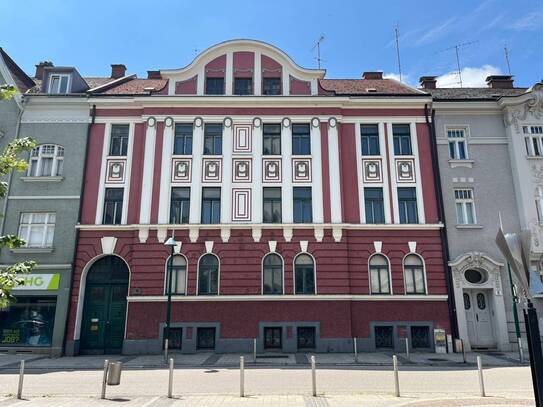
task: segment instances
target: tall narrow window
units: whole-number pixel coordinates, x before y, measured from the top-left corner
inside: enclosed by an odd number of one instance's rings
[[[204,155],[222,155],[222,124],[205,124],[204,137]]]
[[[397,124],[392,126],[393,130],[394,155],[412,155],[412,150],[410,129],[410,125],[406,124]]]
[[[299,254],[295,259],[295,294],[315,294],[315,271],[313,259],[312,257],[306,254]]]
[[[217,257],[211,254],[206,254],[201,258],[199,262],[198,277],[198,295],[218,295],[219,271],[219,262]]]
[[[251,95],[253,94],[252,85],[252,78],[235,78],[234,83],[234,91],[235,95]]]
[[[404,270],[405,290],[407,294],[426,294],[424,274],[424,269],[422,260],[419,256],[414,254],[410,254],[404,258]]]
[[[64,147],[57,145],[45,144],[34,148],[31,152],[30,155],[29,165],[27,175],[30,177],[38,177],[61,176],[63,172],[64,156]]]
[[[390,285],[390,268],[388,260],[384,255],[376,254],[371,257],[369,262],[370,278],[371,294],[391,294]]]
[[[383,193],[383,189],[379,187],[364,188],[365,207],[366,223],[375,224],[381,224],[385,223],[384,214]]]
[[[282,219],[282,210],[281,187],[263,187],[263,223],[281,223]]]
[[[294,223],[312,223],[312,194],[311,187],[293,187],[293,206],[294,212],[293,217]]]
[[[216,224],[220,223],[221,189],[218,187],[204,187],[202,193],[202,205],[201,224]]]
[[[262,95],[281,95],[281,78],[264,78],[263,81]]]
[[[18,236],[26,242],[24,247],[41,248],[49,248],[53,246],[53,241],[56,218],[56,214],[54,213],[36,212],[38,213],[21,213],[20,219]]]
[[[361,135],[361,139],[362,155],[366,156],[369,155],[380,155],[379,132],[378,125],[374,124],[367,125],[360,125]]]
[[[418,212],[417,207],[416,188],[412,187],[401,187],[397,189],[398,197],[399,211],[400,219],[400,223],[405,224],[414,224],[418,223]]]
[[[475,209],[473,195],[473,189],[456,189],[454,192],[455,196],[455,200],[457,220],[457,224],[462,225],[476,224]]]
[[[105,199],[104,206],[103,217],[102,224],[122,224],[122,219],[123,201],[124,189],[122,188],[105,188]]]
[[[210,77],[206,78],[206,89],[205,93],[208,95],[223,95],[225,91],[224,86],[224,78],[208,78]]]
[[[180,123],[176,123],[175,126],[174,149],[174,155],[192,155],[193,124]]]
[[[169,282],[168,267],[172,266],[171,267],[172,276],[172,280],[171,293],[174,295],[184,295],[186,292],[186,281],[187,263],[185,257],[180,255],[175,255],[171,260],[171,266],[170,263],[170,259],[168,259],[166,266],[166,275],[165,294],[168,295],[168,286]]]
[[[111,156],[126,156],[127,154],[129,134],[129,124],[113,124],[111,127],[111,134],[109,154]]]
[[[525,139],[526,151],[528,156],[543,156],[543,126],[523,126],[523,132],[525,135]]]
[[[543,224],[543,187],[540,186],[536,188],[535,199],[538,221],[541,224]]]
[[[292,155],[310,155],[311,153],[310,132],[310,128],[309,124],[292,124]]]
[[[448,129],[447,132],[448,141],[449,149],[449,158],[455,160],[462,160],[467,159],[466,140],[466,133],[465,129]]]
[[[280,256],[274,253],[270,253],[264,257],[263,264],[263,294],[274,294],[276,295],[283,294],[283,262]]]
[[[281,124],[263,124],[263,155],[281,155]]]
[[[190,187],[173,187],[171,194],[170,217],[170,224],[184,224],[189,223],[190,199]]]

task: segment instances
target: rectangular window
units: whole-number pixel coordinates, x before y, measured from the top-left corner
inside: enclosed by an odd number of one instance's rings
[[[375,326],[374,328],[375,344],[376,348],[393,348],[393,326]]]
[[[314,349],[316,346],[316,327],[297,327],[297,345],[298,349]]]
[[[309,124],[292,124],[292,155],[310,155],[311,153],[310,132],[310,128]]]
[[[473,191],[472,189],[454,189],[457,220],[457,224],[462,225],[476,224],[475,210],[474,206]]]
[[[190,187],[173,187],[171,193],[170,218],[170,224],[184,224],[189,223],[190,199]]]
[[[411,137],[410,130],[410,125],[406,124],[397,124],[392,126],[393,130],[394,155],[412,155]]]
[[[201,224],[216,224],[220,223],[221,199],[221,189],[218,187],[204,187],[202,191],[202,205]]]
[[[390,290],[389,271],[387,265],[370,265],[371,294],[390,294]]]
[[[264,349],[282,349],[282,327],[264,327]]]
[[[70,75],[64,74],[54,74],[50,76],[49,93],[54,94],[64,94],[69,93],[68,87],[69,83]]]
[[[365,206],[366,223],[375,224],[381,224],[385,223],[384,214],[383,189],[379,187],[373,187],[369,188],[364,188]]]
[[[207,349],[215,349],[215,341],[216,329],[213,327],[198,327],[197,330],[197,348],[202,350]]]
[[[378,125],[371,124],[367,125],[360,125],[361,135],[361,139],[362,155],[366,156],[369,155],[380,155],[379,133]]]
[[[204,135],[204,155],[222,155],[222,124],[205,124]]]
[[[281,95],[281,78],[264,78],[263,81],[262,95]]]
[[[205,93],[208,95],[223,95],[225,91],[224,86],[224,78],[208,78],[210,77],[206,78],[206,89]]]
[[[53,241],[56,218],[56,213],[21,213],[18,236],[26,242],[25,247],[40,248],[49,248],[53,247]]]
[[[106,188],[105,193],[105,197],[103,217],[102,224],[122,224],[122,219],[123,201],[124,189],[122,188]]]
[[[281,124],[263,124],[263,155],[281,155]]]
[[[191,155],[192,153],[193,124],[177,123],[175,125],[174,148],[174,155]]]
[[[465,129],[447,129],[447,134],[449,146],[449,158],[455,160],[463,160],[467,159],[466,138],[466,133]]]
[[[312,223],[312,194],[311,187],[293,187],[293,204],[294,212],[293,217],[294,223]]]
[[[129,134],[129,124],[113,124],[111,127],[111,134],[109,154],[111,156],[126,156],[127,154]]]
[[[282,210],[281,187],[263,187],[263,223],[282,223]]]
[[[528,156],[543,156],[543,126],[523,126],[523,133],[526,134],[525,139],[526,151]]]
[[[37,177],[62,176],[64,160],[64,147],[57,145],[44,144],[36,147],[31,151],[27,175],[33,177]]]
[[[400,218],[400,223],[405,224],[414,224],[418,223],[417,201],[416,194],[416,188],[412,187],[401,187],[397,189],[398,197],[399,208]]]
[[[169,338],[168,348],[170,349],[181,350],[182,348],[182,333],[183,331],[181,327],[170,327]],[[164,340],[166,338],[166,329],[164,326],[163,336]],[[163,341],[162,347],[163,351],[165,347],[165,341]]]
[[[252,87],[252,78],[235,78],[234,83],[234,91],[235,95],[252,95],[253,92]]]
[[[411,338],[412,348],[415,349],[426,348],[430,348],[431,346],[430,331],[429,327],[425,326],[411,326]]]

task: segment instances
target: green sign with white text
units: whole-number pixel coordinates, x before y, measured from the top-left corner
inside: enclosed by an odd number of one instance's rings
[[[56,290],[59,288],[60,278],[60,274],[56,273],[57,274],[29,274],[24,277],[24,284],[16,287],[12,290]]]

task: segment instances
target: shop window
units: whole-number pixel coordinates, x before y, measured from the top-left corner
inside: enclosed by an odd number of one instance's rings
[[[316,327],[297,327],[297,343],[298,349],[314,349],[316,346]]]
[[[203,350],[208,349],[215,349],[215,341],[216,329],[213,327],[203,327],[201,328],[197,328],[197,349]]]
[[[170,330],[169,338],[169,342],[168,346],[169,350],[181,350],[182,348],[182,328],[180,327],[171,327]],[[165,340],[166,336],[166,330],[164,327],[164,332],[163,337]],[[165,341],[163,341],[163,350],[165,346]]]
[[[375,347],[379,349],[382,348],[393,348],[393,326],[377,326],[374,328],[375,342]]]
[[[264,349],[282,349],[282,327],[264,327]]]
[[[411,326],[411,343],[413,349],[422,348],[431,348],[430,336],[430,332],[429,327],[425,326]]]

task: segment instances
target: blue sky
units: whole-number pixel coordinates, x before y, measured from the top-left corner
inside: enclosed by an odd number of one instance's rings
[[[388,74],[398,74],[393,28],[398,24],[400,32],[400,48],[404,81],[415,85],[421,75],[443,75],[440,84],[454,86],[458,79],[452,73],[456,68],[454,49],[445,50],[455,44],[477,41],[460,49],[464,86],[482,84],[487,74],[508,73],[503,50],[506,43],[509,49],[511,66],[517,86],[529,86],[543,79],[543,6],[542,0],[426,1],[320,1],[275,0],[271,2],[251,1],[190,1],[156,0],[152,1],[96,0],[92,1],[48,0],[1,0],[0,16],[7,16],[0,25],[0,44],[26,72],[33,74],[37,61],[50,59],[56,65],[75,66],[84,76],[109,76],[111,63],[124,63],[130,72],[144,78],[147,70],[183,67],[199,52],[218,42],[236,38],[250,38],[268,42],[284,50],[299,64],[305,67],[316,67],[314,44],[322,33],[326,37],[322,45],[323,68],[327,69],[327,78],[359,78],[363,71],[381,70]]]

